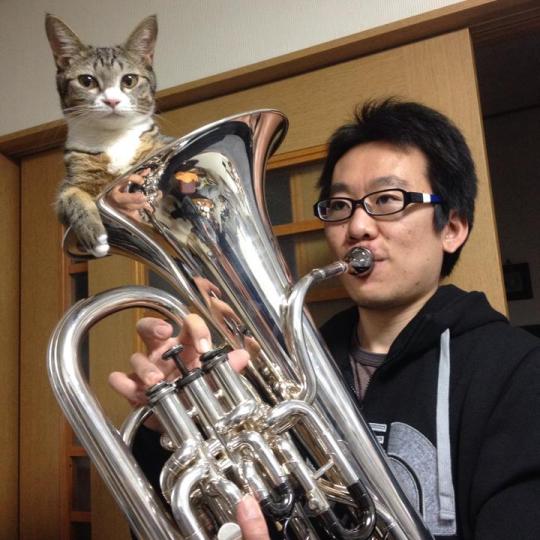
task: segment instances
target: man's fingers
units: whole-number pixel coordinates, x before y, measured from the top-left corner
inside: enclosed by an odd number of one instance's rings
[[[264,517],[258,504],[252,496],[246,494],[237,507],[237,520],[242,530],[243,540],[269,540],[270,536],[268,530]]]
[[[163,380],[166,376],[164,372],[157,368],[155,364],[149,360],[146,356],[140,353],[134,353],[130,359],[130,362],[137,376],[144,387],[149,387]]]
[[[146,317],[138,320],[136,327],[138,333],[148,350],[151,351],[161,347],[166,340],[172,337],[173,329],[169,323],[160,319],[151,317]]]
[[[230,364],[236,372],[240,372],[244,370],[249,362],[250,356],[246,350],[242,349],[237,349],[229,352],[228,357]]]
[[[108,381],[111,387],[130,402],[133,405],[139,405],[145,403],[146,399],[139,383],[133,378],[122,372],[112,372],[109,376]]]
[[[212,345],[210,332],[204,320],[199,316],[195,314],[190,314],[185,319],[180,333],[179,340],[184,346],[182,357],[188,368],[192,368],[197,363],[199,355],[209,351]]]

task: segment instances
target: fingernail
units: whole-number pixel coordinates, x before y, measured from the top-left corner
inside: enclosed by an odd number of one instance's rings
[[[162,375],[159,371],[153,370],[148,370],[146,373],[146,383],[150,385],[156,384],[162,379]]]
[[[258,505],[255,499],[250,495],[245,495],[242,500],[243,504],[242,511],[245,518],[252,520],[260,518],[260,510]]]
[[[199,340],[199,352],[204,353],[208,352],[211,349],[209,341],[205,338],[203,338]]]
[[[169,328],[165,325],[160,325],[155,328],[154,332],[156,336],[157,337],[162,339],[167,338],[170,336],[170,332]]]

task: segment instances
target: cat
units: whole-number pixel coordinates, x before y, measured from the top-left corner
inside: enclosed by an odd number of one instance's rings
[[[59,186],[55,206],[58,217],[65,226],[71,226],[83,250],[99,257],[106,255],[109,249],[106,232],[95,204],[95,199],[105,186],[172,139],[161,134],[154,121],[156,81],[152,65],[157,34],[157,16],[148,16],[137,26],[122,45],[109,47],[96,47],[83,44],[74,32],[61,20],[47,13],[45,21],[46,31],[57,69],[56,84],[68,130],[64,153],[66,176]]]

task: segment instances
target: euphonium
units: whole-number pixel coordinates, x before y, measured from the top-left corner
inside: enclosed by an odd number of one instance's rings
[[[287,120],[277,111],[263,110],[232,117],[204,127],[169,144],[116,182],[129,188],[143,189],[149,208],[136,217],[119,212],[111,199],[112,185],[99,198],[97,204],[108,232],[110,250],[143,261],[169,282],[175,294],[148,287],[123,287],[80,302],[67,312],[50,340],[48,365],[52,388],[72,427],[137,534],[142,539],[207,539],[225,522],[234,521],[235,507],[245,491],[253,493],[271,522],[289,538],[392,539],[422,539],[431,537],[405,498],[387,466],[383,452],[366,425],[303,306],[304,295],[311,283],[350,270],[357,263],[341,261],[313,271],[293,287],[267,220],[263,188],[266,160],[285,136]],[[110,424],[81,374],[77,354],[79,343],[93,324],[119,309],[150,307],[181,325],[189,309],[203,315],[210,326],[215,342],[225,345],[201,357],[201,368],[187,370],[177,349],[168,354],[183,375],[177,381],[163,381],[148,390],[148,406],[133,413],[120,432]],[[163,442],[172,453],[161,474],[161,489],[171,509],[165,509],[132,456],[129,445],[134,431],[147,414],[156,414],[164,428]],[[235,373],[225,361],[228,347],[246,347],[254,353],[244,376]],[[145,177],[142,187],[127,184],[129,175],[137,171]]]

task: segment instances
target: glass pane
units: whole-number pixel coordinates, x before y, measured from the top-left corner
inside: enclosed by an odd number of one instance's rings
[[[91,540],[91,523],[72,523],[71,530],[71,540]]]
[[[323,230],[283,236],[277,238],[287,263],[289,265],[294,280],[297,280],[315,268],[323,266],[333,261],[333,258],[330,253],[327,246]],[[336,281],[331,281],[334,287],[336,286]],[[327,286],[325,281],[319,286]]]
[[[276,169],[267,172],[266,177],[265,192],[265,196],[268,214],[272,225],[290,223],[292,220],[291,195],[290,190],[290,174],[288,169]]]
[[[88,297],[88,276],[87,272],[78,272],[70,275],[72,288],[72,304],[80,300]],[[89,375],[89,360],[88,337],[86,336],[81,343],[80,347],[79,356],[83,371],[87,379]]]
[[[88,297],[88,276],[86,272],[79,272],[71,275],[72,285],[72,304],[81,299]]]
[[[268,171],[266,175],[265,194],[267,207],[272,225],[276,225],[305,220],[313,218],[312,207],[318,196],[319,189],[316,187],[322,164],[321,160],[313,163],[304,165],[297,165]]]
[[[319,161],[311,164],[298,166],[291,168],[291,190],[293,205],[293,220],[298,221],[314,219],[312,207],[314,203],[318,200],[319,192],[317,185],[323,162]]]
[[[85,457],[72,457],[72,511],[90,511],[90,465],[89,458]]]
[[[168,281],[163,278],[157,273],[152,270],[148,270],[148,285],[168,292],[174,296],[177,296],[178,294],[170,284]]]
[[[295,241],[294,236],[290,235],[282,236],[277,239],[284,258],[286,263],[288,267],[293,280],[297,280],[298,273],[296,261],[295,245]]]

